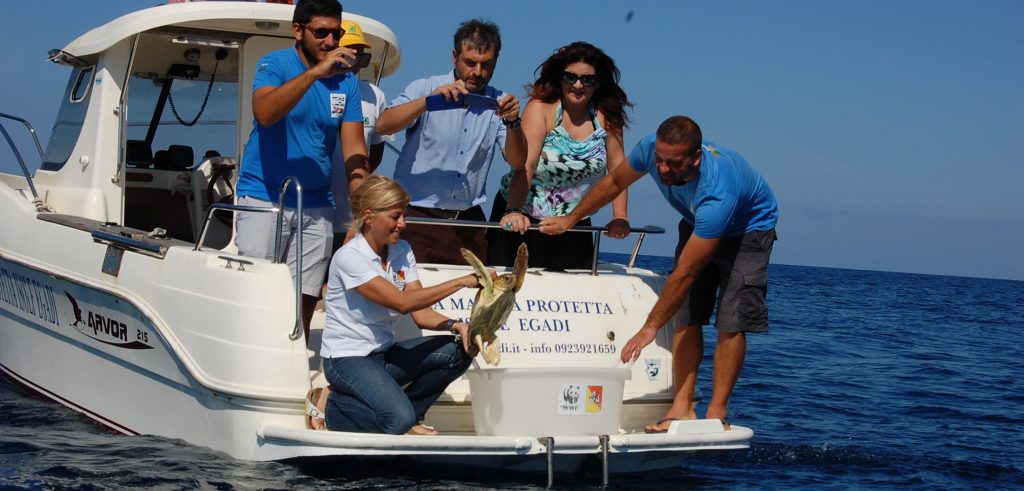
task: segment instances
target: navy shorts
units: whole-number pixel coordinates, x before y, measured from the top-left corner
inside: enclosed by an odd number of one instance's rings
[[[673,321],[677,327],[709,324],[717,300],[717,315],[715,325],[720,332],[768,332],[768,311],[766,301],[768,275],[767,268],[774,243],[777,237],[774,229],[748,232],[742,236],[722,238],[712,258],[698,276]],[[678,226],[679,238],[675,253],[676,262],[693,231],[692,227],[681,219]]]

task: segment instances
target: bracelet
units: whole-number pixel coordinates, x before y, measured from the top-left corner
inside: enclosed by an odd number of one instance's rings
[[[502,216],[502,218],[511,214],[515,213],[522,214],[522,211],[518,208],[507,208],[504,212]]]
[[[502,122],[506,127],[506,128],[515,130],[520,128],[522,120],[520,116],[515,119],[510,121],[503,119]]]
[[[455,325],[458,321],[454,319],[448,319],[442,324],[444,328],[447,328],[451,334],[453,334],[458,335],[458,331],[456,331],[454,327]]]

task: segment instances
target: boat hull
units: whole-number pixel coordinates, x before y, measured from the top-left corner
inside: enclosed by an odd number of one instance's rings
[[[224,451],[236,457],[251,458],[256,448],[253,429],[274,420],[277,424],[301,428],[301,406],[294,401],[239,397],[205,387],[193,377],[151,319],[125,298],[0,258],[0,284],[5,292],[0,299],[0,370],[19,385],[83,414],[112,430],[129,435],[150,434],[183,439],[192,443]]]

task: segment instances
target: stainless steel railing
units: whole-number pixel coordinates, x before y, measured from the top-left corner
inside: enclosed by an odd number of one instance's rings
[[[263,213],[276,213],[278,217],[277,224],[275,228],[275,245],[273,257],[273,263],[284,263],[284,255],[281,250],[281,240],[284,224],[284,199],[288,188],[293,184],[296,189],[297,201],[296,211],[299,230],[296,236],[296,241],[295,308],[296,315],[295,324],[289,338],[294,341],[300,337],[303,331],[302,308],[302,238],[301,227],[303,216],[303,193],[302,186],[297,177],[291,176],[283,181],[280,188],[277,206],[273,207],[260,207],[215,203],[210,205],[197,242],[193,251],[200,251],[205,240],[213,214],[219,210],[256,212]]]
[[[493,222],[460,220],[439,219],[420,217],[406,217],[406,223],[421,223],[435,225],[442,225],[466,227],[501,228],[501,225]],[[634,267],[640,249],[647,234],[662,234],[666,231],[660,227],[648,225],[643,227],[630,228],[630,232],[638,234],[636,242],[630,255],[628,267]],[[597,265],[600,246],[601,233],[607,231],[607,227],[583,226],[576,226],[571,228],[566,232],[589,232],[593,234],[594,246],[594,252],[591,263],[591,275],[597,275]],[[385,146],[397,155],[401,154],[401,149],[389,141],[384,141]],[[530,230],[539,230],[539,225],[531,225]]]
[[[417,217],[406,217],[405,221],[409,223],[426,224],[430,225],[478,228],[501,228],[501,224],[493,222],[468,220],[448,219]],[[566,233],[592,233],[594,242],[594,251],[591,263],[591,275],[597,275],[597,260],[600,248],[601,233],[607,231],[607,227],[587,226],[574,226],[566,231]],[[636,243],[631,254],[628,267],[633,267],[640,248],[647,234],[663,234],[666,230],[656,226],[649,225],[641,227],[633,227],[629,228],[630,233],[638,234]],[[529,230],[539,230],[539,225],[531,224]]]
[[[4,126],[0,123],[0,130],[11,148],[13,153],[18,161],[24,176],[34,199],[38,198],[38,194],[31,175],[21,154],[10,135]],[[41,162],[44,157],[44,153],[35,130],[28,121],[22,118],[4,113],[0,113],[0,117],[22,123],[28,130],[32,136],[36,146]]]

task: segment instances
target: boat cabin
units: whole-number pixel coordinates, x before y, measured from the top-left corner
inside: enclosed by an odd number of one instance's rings
[[[207,2],[164,5],[160,15],[132,13],[86,33],[60,50],[51,50],[50,59],[72,69],[35,184],[42,199],[58,212],[149,231],[162,228],[169,237],[189,242],[198,240],[210,203],[231,203],[242,149],[252,129],[251,86],[257,61],[267,52],[294,45],[291,19],[294,6],[262,3]],[[396,71],[401,61],[396,35],[377,21],[346,13],[345,17],[361,23],[373,57],[370,65],[359,76],[375,81]],[[204,246],[219,249],[231,245],[231,211],[218,211],[211,221]]]

